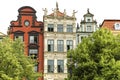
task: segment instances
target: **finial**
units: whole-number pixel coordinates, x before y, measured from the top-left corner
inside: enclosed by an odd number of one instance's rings
[[[66,16],[66,9],[64,9],[64,13]]]
[[[56,10],[59,10],[58,6],[58,2],[56,2]]]
[[[87,10],[87,13],[89,13],[89,7]]]

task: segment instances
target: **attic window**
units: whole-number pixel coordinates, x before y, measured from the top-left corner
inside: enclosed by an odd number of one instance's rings
[[[90,22],[90,19],[87,19],[88,22]]]
[[[115,29],[116,30],[120,30],[120,23],[115,23],[114,27]]]

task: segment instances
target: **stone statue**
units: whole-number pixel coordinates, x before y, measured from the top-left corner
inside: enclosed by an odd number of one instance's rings
[[[66,17],[66,9],[64,9],[64,14]]]
[[[47,12],[47,8],[45,8],[44,10],[43,8],[44,14],[46,17],[48,10]]]
[[[77,11],[73,10],[72,18],[73,17],[75,17],[75,13],[77,13]]]
[[[52,9],[52,10],[54,14],[54,16],[57,16],[57,10],[56,9]]]

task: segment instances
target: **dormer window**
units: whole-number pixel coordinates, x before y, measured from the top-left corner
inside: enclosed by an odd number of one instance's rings
[[[114,27],[115,29],[116,30],[120,30],[120,23],[115,23]]]

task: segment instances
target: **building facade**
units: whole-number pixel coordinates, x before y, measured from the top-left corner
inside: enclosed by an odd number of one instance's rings
[[[94,15],[90,13],[89,9],[88,9],[86,14],[82,17],[84,17],[84,20],[81,20],[80,25],[81,26],[77,25],[76,35],[77,39],[76,37],[77,41],[76,40],[77,44],[81,42],[84,37],[88,37],[89,36],[98,29],[97,23],[96,20],[93,19]]]
[[[3,34],[5,33],[0,32],[0,40],[1,42],[3,38],[7,36],[8,35]]]
[[[52,11],[54,12],[48,15],[47,12],[47,8],[43,9],[44,13],[43,19],[44,25],[44,80],[64,80],[64,78],[67,78],[67,72],[68,74],[67,67],[67,52],[70,48],[71,49],[75,48],[76,44],[76,26],[75,28],[76,24],[75,11],[74,9],[73,12],[72,16],[68,16],[65,9],[64,12],[60,12],[58,7],[58,3],[56,3],[56,8]]]
[[[42,46],[44,46],[43,42],[44,44],[43,38],[44,40],[43,31],[43,22],[39,21],[36,20],[36,13],[35,9],[31,8],[33,7],[28,6],[24,6],[22,7],[17,11],[19,12],[18,19],[15,21],[11,21],[11,23],[9,28],[8,33],[11,39],[16,40],[18,38],[22,40],[20,41],[23,41],[25,45],[24,52],[25,50],[25,55],[31,56],[31,58],[37,60],[38,63],[34,66],[36,72],[42,72],[43,74],[44,70],[43,72],[44,68],[43,70],[44,66],[43,68],[44,64],[43,66],[44,62],[44,56],[43,58],[44,47]],[[43,78],[39,78],[39,80],[43,80]]]
[[[109,30],[115,35],[116,35],[120,34],[120,20],[112,19],[105,19],[100,26],[100,28],[105,28]]]

